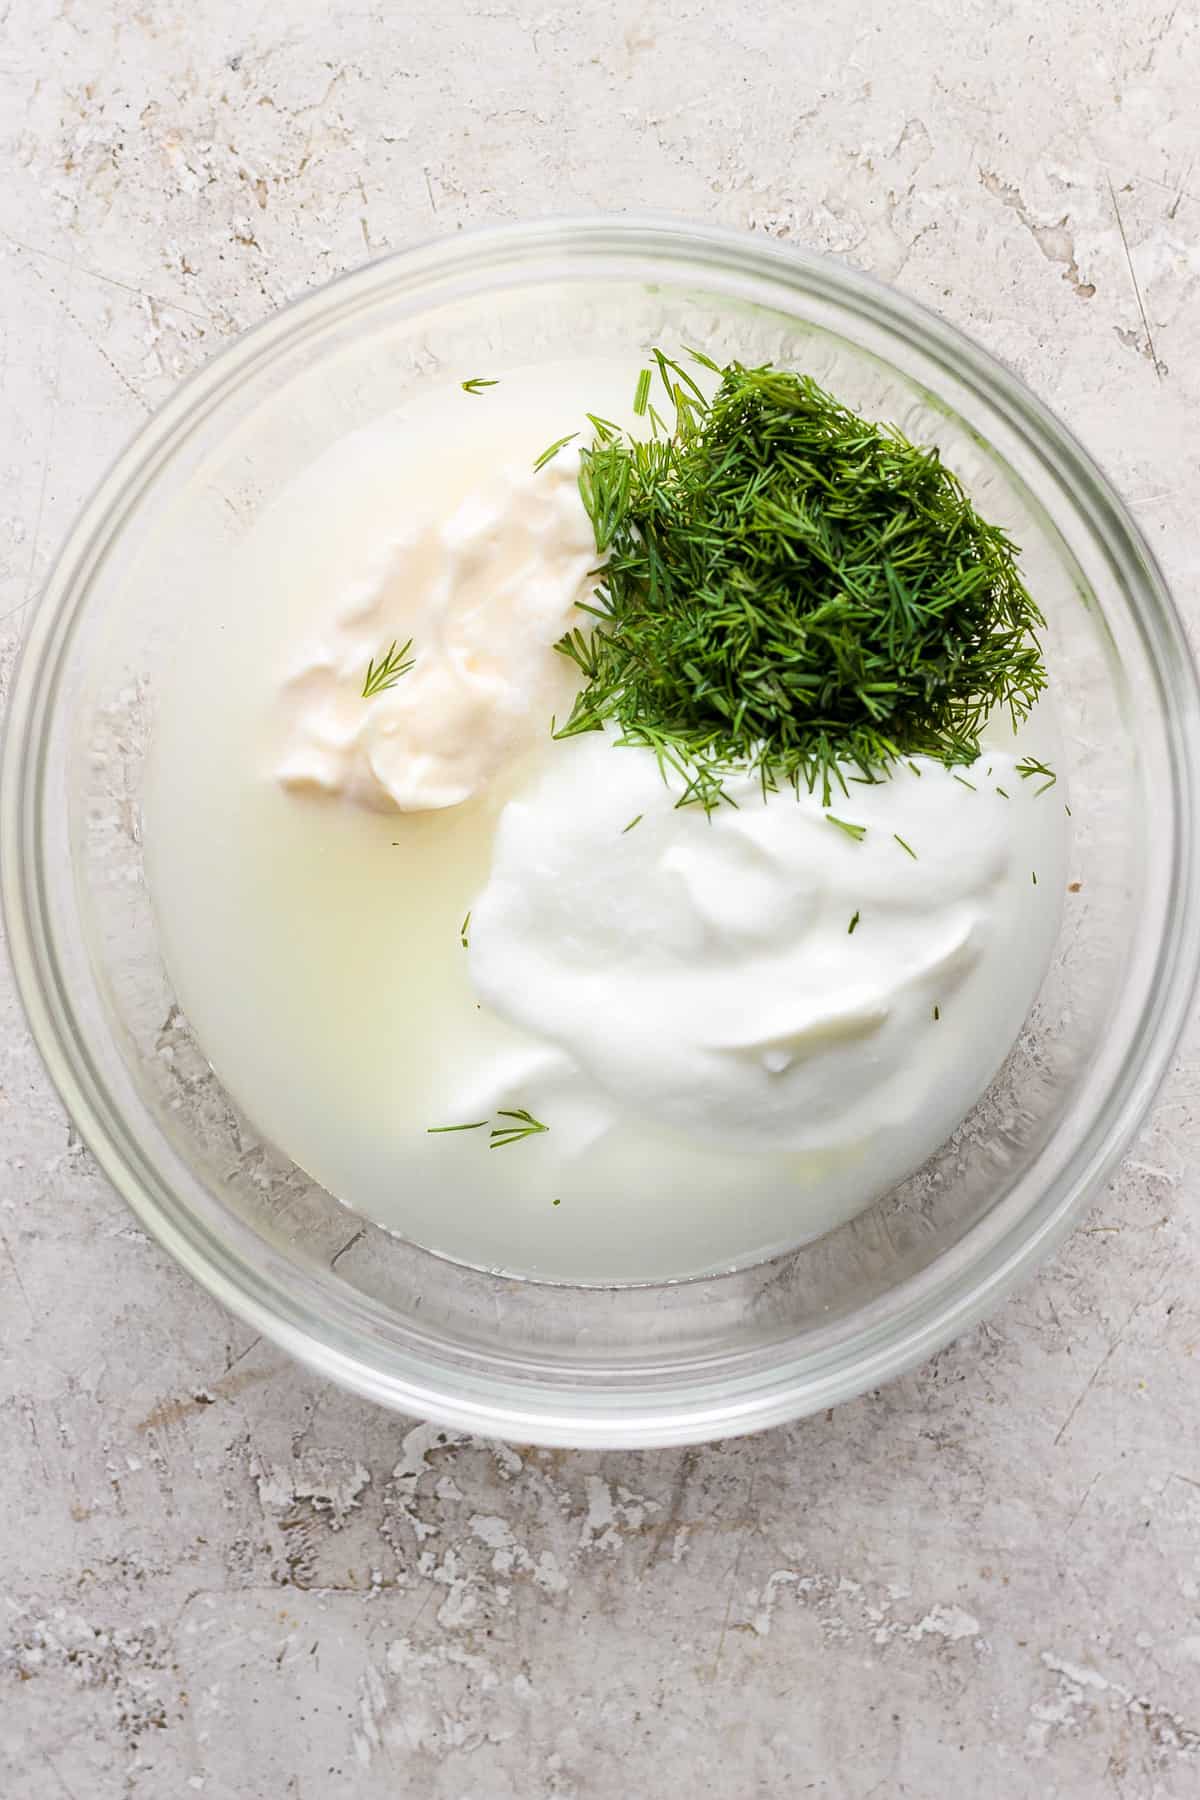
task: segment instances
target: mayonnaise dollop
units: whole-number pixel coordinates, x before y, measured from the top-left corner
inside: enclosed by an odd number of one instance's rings
[[[596,555],[593,531],[578,494],[578,453],[568,448],[541,470],[512,466],[470,493],[447,515],[420,511],[378,550],[364,571],[332,599],[327,622],[281,683],[282,742],[275,764],[276,778],[286,789],[340,794],[379,810],[415,811],[455,806],[475,794],[514,753],[546,733],[552,713],[569,709],[570,665],[552,647],[576,620],[575,603],[586,596]],[[364,679],[370,663],[411,639],[412,667],[381,692],[364,699]]]
[[[652,754],[596,734],[561,745],[533,787],[508,803],[499,820],[490,879],[473,907],[469,970],[480,997],[511,1023],[565,1051],[585,1082],[637,1114],[733,1149],[813,1151],[859,1148],[883,1134],[920,1139],[929,1113],[964,1112],[987,1083],[1019,1027],[1046,953],[1051,910],[1037,904],[1037,860],[1046,883],[1058,881],[1056,800],[1049,803],[1018,773],[1013,752],[990,748],[968,772],[918,758],[875,785],[852,781],[827,807],[820,792],[784,790],[765,799],[753,778],[727,783],[731,801],[708,816],[696,805],[677,807],[678,786],[665,784]],[[847,832],[829,814],[863,830]]]

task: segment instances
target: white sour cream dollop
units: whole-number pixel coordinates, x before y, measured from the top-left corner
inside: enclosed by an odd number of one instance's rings
[[[678,789],[664,784],[653,756],[597,734],[563,744],[531,789],[509,802],[499,820],[490,879],[473,907],[469,966],[477,992],[501,1017],[565,1051],[585,1082],[636,1114],[732,1149],[818,1151],[860,1148],[882,1134],[922,1146],[930,1115],[962,1114],[985,1086],[1018,1030],[1043,965],[1054,914],[1037,903],[1037,859],[1046,883],[1059,880],[1055,806],[1018,775],[1014,754],[992,748],[960,779],[939,763],[919,758],[876,785],[852,782],[825,807],[821,793],[782,791],[765,800],[752,778],[726,784],[735,806],[677,808]],[[865,830],[850,834],[827,814]]]

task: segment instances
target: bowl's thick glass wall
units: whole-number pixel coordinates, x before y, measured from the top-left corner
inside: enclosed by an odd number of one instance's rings
[[[1193,872],[1197,719],[1194,681],[1171,606],[1149,555],[1097,472],[1031,396],[979,351],[917,307],[845,270],[725,235],[666,225],[602,222],[524,227],[431,246],[376,264],[298,304],[236,344],[176,397],[123,458],[74,530],[36,621],[14,699],[4,801],[3,877],[16,967],[43,1054],[95,1152],[148,1224],[201,1280],[299,1354],[366,1393],[461,1424],[547,1442],[659,1442],[754,1427],[864,1388],[945,1339],[1037,1254],[1126,1139],[1158,1078],[1186,1006],[1197,955]],[[1048,647],[1068,762],[1058,789],[1073,811],[1073,879],[1054,965],[1026,1031],[993,1089],[950,1144],[905,1186],[827,1239],[734,1275],[667,1288],[569,1291],[465,1271],[359,1223],[256,1135],[212,1074],[176,1007],[160,957],[141,864],[140,799],[159,679],[189,608],[202,607],[240,538],[283,485],[342,433],[399,406],[427,380],[592,351],[629,352],[657,343],[698,343],[715,356],[795,363],[862,410],[937,445],[986,513],[1011,530],[1049,624]]]

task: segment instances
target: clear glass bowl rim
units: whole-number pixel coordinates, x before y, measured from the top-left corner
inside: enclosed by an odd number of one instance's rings
[[[633,1447],[693,1442],[764,1428],[849,1398],[902,1372],[976,1322],[1066,1235],[1075,1215],[1120,1158],[1151,1102],[1188,1016],[1200,962],[1196,827],[1200,764],[1200,691],[1182,625],[1152,552],[1106,477],[1053,413],[989,353],[918,302],[833,259],[735,231],[656,216],[598,215],[484,227],[395,251],[306,294],[236,339],[178,388],[122,453],[78,517],[48,577],[25,642],[10,694],[0,797],[0,886],[12,965],[35,1041],[62,1100],[100,1166],[143,1224],[192,1276],[248,1323],[325,1376],[390,1407],[484,1435],[555,1445]],[[977,1260],[962,1254],[969,1233],[938,1278],[929,1278],[869,1340],[811,1358],[776,1347],[768,1368],[738,1366],[680,1390],[627,1376],[597,1389],[518,1380],[502,1359],[468,1371],[459,1358],[382,1366],[365,1330],[373,1304],[333,1277],[297,1282],[239,1255],[234,1244],[154,1191],[138,1150],[136,1126],[113,1109],[97,1058],[76,1030],[53,954],[48,872],[40,852],[47,748],[59,678],[93,577],[143,494],[187,437],[247,373],[390,289],[415,296],[431,282],[590,263],[601,276],[624,256],[685,280],[718,269],[815,295],[909,343],[977,391],[1072,498],[1118,578],[1166,720],[1171,768],[1170,884],[1164,929],[1119,1069],[1100,1094],[1071,1157],[1042,1193],[1032,1193],[1016,1225]]]

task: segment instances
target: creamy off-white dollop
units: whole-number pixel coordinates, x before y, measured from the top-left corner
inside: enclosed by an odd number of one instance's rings
[[[402,523],[329,600],[327,615],[282,679],[276,777],[286,789],[342,795],[379,810],[412,811],[456,806],[479,791],[514,753],[545,733],[553,711],[569,707],[570,667],[552,646],[575,621],[575,602],[586,596],[596,556],[594,534],[578,493],[578,453],[568,447],[542,469],[511,465],[471,491],[450,512],[397,506]],[[368,666],[411,640],[411,667],[380,692],[363,697]]]
[[[990,1079],[1035,989],[1046,948],[1034,877],[1040,849],[1045,881],[1058,877],[1048,803],[1018,774],[1013,753],[992,748],[967,772],[918,758],[875,785],[852,781],[826,805],[820,792],[784,790],[765,799],[751,777],[726,784],[732,802],[711,813],[677,804],[678,784],[664,784],[653,755],[598,734],[562,745],[533,787],[508,803],[499,820],[490,877],[472,912],[470,972],[479,996],[507,1020],[566,1052],[581,1081],[633,1113],[741,1151],[856,1151],[885,1135],[894,1139],[897,1170],[924,1151],[928,1119],[951,1103],[964,1112]]]

